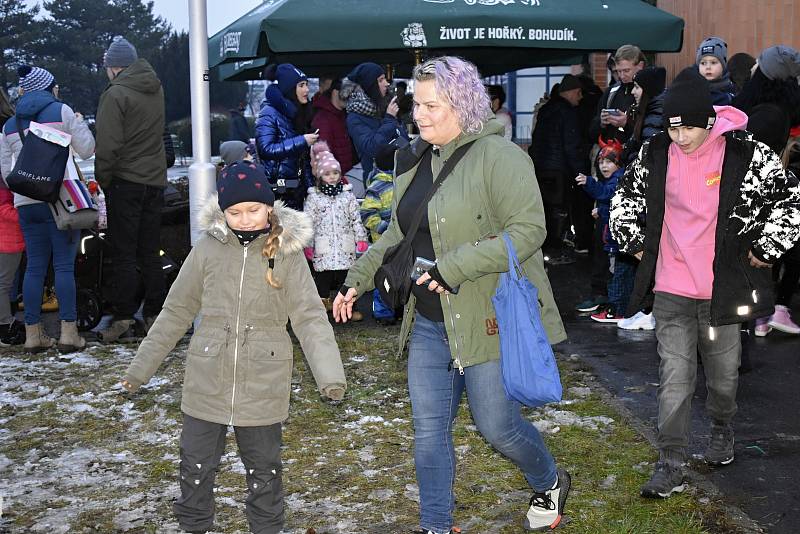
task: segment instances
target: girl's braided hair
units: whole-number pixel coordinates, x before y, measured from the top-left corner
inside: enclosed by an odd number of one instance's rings
[[[274,260],[280,245],[280,237],[283,232],[283,228],[280,224],[280,221],[274,209],[271,209],[269,216],[270,231],[266,239],[262,250],[262,254],[268,261],[268,269],[266,273],[266,281],[271,287],[279,289],[282,287],[279,281],[275,280],[273,272],[274,266]]]

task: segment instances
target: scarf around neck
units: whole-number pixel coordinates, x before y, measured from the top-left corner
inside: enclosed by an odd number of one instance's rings
[[[379,114],[378,107],[360,87],[356,87],[351,94],[347,102],[346,109],[348,113],[356,113],[367,116],[379,118]]]
[[[343,192],[343,185],[341,181],[334,185],[322,183],[318,186],[319,191],[324,194],[331,197],[335,197]]]
[[[246,247],[260,236],[269,233],[270,229],[269,224],[266,228],[257,230],[250,231],[236,230],[229,227],[231,231],[237,238],[242,246]]]

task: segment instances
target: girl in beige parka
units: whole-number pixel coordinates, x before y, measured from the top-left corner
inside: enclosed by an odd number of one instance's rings
[[[217,184],[218,197],[211,197],[202,214],[206,232],[187,257],[159,315],[125,374],[123,385],[131,393],[148,381],[194,320],[198,319],[187,353],[181,409],[183,413],[180,473],[181,496],[172,506],[182,528],[195,533],[212,529],[214,516],[213,484],[229,425],[234,428],[249,490],[245,508],[252,532],[280,532],[284,519],[280,451],[282,422],[288,417],[293,349],[286,327],[289,319],[322,394],[337,401],[343,398],[346,382],[338,347],[303,254],[303,247],[313,235],[308,216],[277,203],[262,170],[253,164],[239,161],[226,168]]]

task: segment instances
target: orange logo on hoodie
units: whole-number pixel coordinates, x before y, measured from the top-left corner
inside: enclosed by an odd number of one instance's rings
[[[715,185],[719,185],[721,180],[721,173],[718,171],[714,171],[706,174],[706,186],[711,187]]]

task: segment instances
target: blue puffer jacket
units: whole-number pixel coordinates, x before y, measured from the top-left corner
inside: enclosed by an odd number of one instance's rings
[[[605,251],[611,253],[617,253],[619,249],[618,245],[612,236],[609,230],[610,205],[611,199],[615,194],[618,180],[623,176],[626,168],[623,167],[614,172],[609,178],[601,180],[591,176],[587,176],[587,182],[583,187],[587,194],[591,197],[596,200],[596,206],[598,211],[599,221],[603,228],[602,237]]]
[[[271,184],[275,185],[278,179],[289,180],[301,180],[297,186],[304,192],[309,187],[313,185],[308,157],[303,157],[308,153],[309,148],[303,135],[296,135],[293,129],[292,120],[296,112],[296,106],[282,95],[276,83],[268,87],[265,93],[265,98],[255,125],[258,153],[264,167],[265,172]],[[298,166],[302,164],[303,168],[299,173]],[[291,184],[287,182],[287,189]]]
[[[348,132],[355,146],[362,165],[364,179],[370,176],[373,168],[373,161],[377,150],[380,146],[385,145],[397,137],[408,139],[405,129],[396,118],[388,114],[382,119],[350,111],[347,115],[346,121]]]

